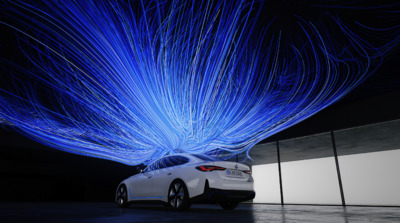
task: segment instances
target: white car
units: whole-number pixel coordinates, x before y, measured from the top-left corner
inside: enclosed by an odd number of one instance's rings
[[[128,207],[130,203],[147,201],[163,203],[177,210],[183,210],[189,208],[192,203],[218,203],[224,209],[231,210],[237,207],[239,203],[245,201],[253,199],[255,195],[253,179],[249,167],[243,164],[234,162],[222,161],[203,155],[176,154],[164,157],[157,160],[148,166],[138,174],[134,175],[123,181],[119,184],[116,193],[116,202],[119,207]]]

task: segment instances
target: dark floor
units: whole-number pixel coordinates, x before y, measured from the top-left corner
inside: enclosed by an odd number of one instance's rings
[[[217,222],[221,223],[228,222],[305,222],[309,223],[316,222],[330,222],[334,223],[347,222],[372,222],[376,223],[385,222],[400,222],[400,208],[394,208],[388,207],[384,208],[368,207],[348,207],[344,208],[335,206],[294,206],[290,205],[282,207],[278,205],[246,204],[240,205],[236,210],[230,211],[224,211],[217,206],[213,205],[193,205],[191,209],[185,212],[179,212],[171,211],[163,206],[151,205],[134,205],[126,209],[119,209],[112,203],[42,203],[0,203],[0,222],[9,223],[22,222],[26,223],[35,222],[45,223],[52,222],[58,223],[73,222],[82,222],[87,223],[95,222],[101,223],[110,222],[114,223],[137,222],[206,222],[208,223]]]

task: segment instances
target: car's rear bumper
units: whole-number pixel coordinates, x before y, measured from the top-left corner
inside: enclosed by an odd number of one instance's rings
[[[227,201],[241,202],[250,200],[254,199],[255,195],[255,191],[253,190],[227,190],[214,188],[210,188],[208,182],[206,182],[204,190],[204,193],[191,199],[193,203],[215,203]]]
[[[224,201],[232,201],[241,202],[254,199],[255,195],[255,191],[248,191],[228,190],[224,190],[212,188],[210,188],[208,192],[208,200],[217,202]]]

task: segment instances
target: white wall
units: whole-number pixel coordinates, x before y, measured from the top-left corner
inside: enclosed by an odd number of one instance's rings
[[[339,162],[346,204],[351,205],[377,205],[400,206],[400,150],[390,150],[388,151],[374,152],[359,154],[339,156]]]
[[[375,205],[400,206],[400,149],[394,150],[339,156],[339,163],[345,199],[347,205]],[[328,204],[341,205],[340,193],[335,163],[333,157],[323,158],[286,162],[281,163],[282,173],[283,194],[285,204]],[[273,164],[256,165],[252,167],[255,184],[256,197],[253,202],[256,203],[273,203],[280,204],[279,176],[277,163]]]
[[[279,177],[278,165],[276,162],[275,164],[271,164],[257,165],[252,167],[252,175],[254,179],[254,187],[256,192],[256,196],[253,202],[256,203],[273,203],[280,204],[281,202],[280,194]]]
[[[328,158],[322,158],[287,162],[281,163],[282,173],[282,181],[285,204],[325,204],[329,205],[334,204],[341,204],[340,192],[336,168],[335,162],[333,157]]]
[[[285,204],[341,204],[340,195],[335,164],[333,158],[322,158],[318,159],[314,159],[288,162],[281,163],[282,173],[282,179],[284,198]],[[255,203],[274,203],[281,204],[280,195],[279,180],[278,163],[272,164],[256,165],[252,167],[253,176],[255,183],[256,198],[252,201]]]

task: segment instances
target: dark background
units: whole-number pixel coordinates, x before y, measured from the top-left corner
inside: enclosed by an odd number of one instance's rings
[[[72,154],[49,148],[23,136],[10,126],[0,126],[0,201],[112,201],[115,190],[119,182],[137,172],[136,168],[115,162]],[[400,118],[400,51],[397,47],[386,59],[382,66],[368,79],[340,101],[306,120],[263,141],[268,142],[352,127],[392,120]],[[0,57],[22,64],[26,62],[18,48],[18,44],[14,32],[1,26],[2,32],[0,45],[1,53]],[[9,66],[2,62],[0,66]],[[284,7],[280,5],[275,7]]]

